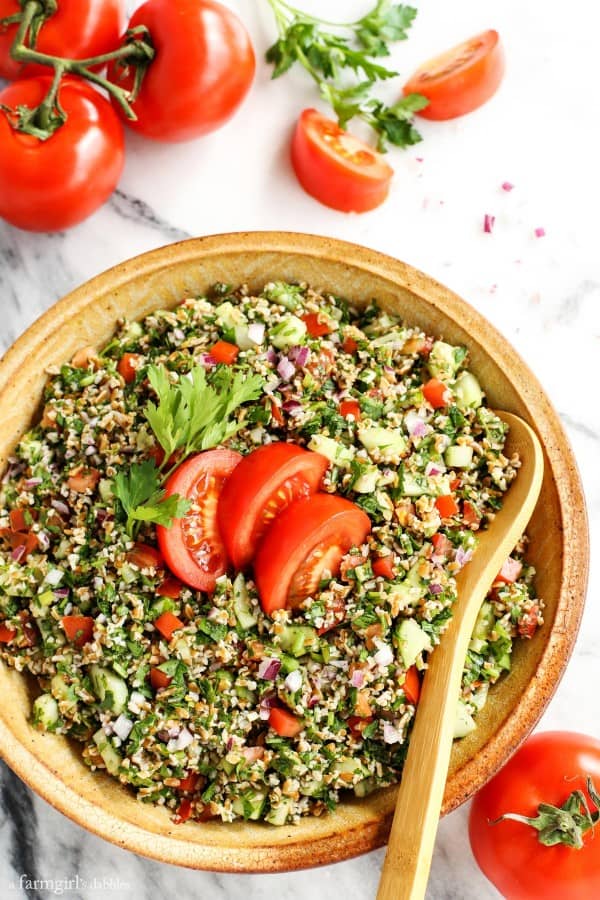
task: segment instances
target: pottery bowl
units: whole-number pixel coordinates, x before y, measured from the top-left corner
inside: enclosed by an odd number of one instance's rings
[[[545,624],[530,642],[518,641],[512,671],[493,688],[474,732],[454,745],[442,812],[448,813],[476,792],[511,755],[532,729],[556,689],[573,647],[583,606],[587,574],[588,544],[584,501],[574,458],[557,416],[536,379],[508,342],[479,314],[445,287],[401,262],[357,246],[325,238],[273,232],[223,235],[186,241],[137,257],[91,280],[56,304],[18,340],[0,363],[0,472],[5,467],[7,456],[38,413],[47,366],[67,362],[78,348],[89,344],[101,347],[111,336],[119,316],[137,320],[156,308],[176,305],[183,297],[201,294],[214,282],[243,283],[257,289],[270,280],[303,281],[361,304],[374,298],[383,306],[433,334],[469,347],[472,368],[486,389],[489,406],[519,414],[535,428],[544,446],[546,471],[541,496],[529,528],[531,561],[537,569],[537,591],[546,603]],[[0,669],[0,753],[11,768],[37,793],[80,825],[127,849],[166,862],[202,869],[247,872],[273,872],[337,862],[385,844],[397,790],[388,788],[363,799],[343,802],[335,813],[279,828],[251,823],[192,823],[174,826],[166,810],[139,803],[128,789],[105,774],[91,772],[82,761],[79,746],[63,737],[38,732],[28,724],[32,699],[39,691],[26,677],[2,665]]]

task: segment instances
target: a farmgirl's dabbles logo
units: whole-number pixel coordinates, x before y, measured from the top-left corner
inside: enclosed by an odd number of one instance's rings
[[[44,878],[32,876],[23,872],[19,877],[18,882],[11,880],[8,885],[9,890],[44,892],[58,896],[66,895],[84,890],[112,893],[116,893],[120,898],[123,892],[130,889],[130,883],[114,876],[108,876],[85,878],[77,874],[67,877],[58,877]]]

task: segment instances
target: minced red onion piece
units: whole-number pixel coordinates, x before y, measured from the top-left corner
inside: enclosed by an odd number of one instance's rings
[[[302,414],[302,404],[297,400],[286,400],[282,407],[284,411],[294,418]]]
[[[501,187],[503,191],[508,192],[512,191],[514,188],[514,184],[511,183],[507,181],[506,181],[502,183]]]
[[[413,410],[410,410],[405,417],[405,423],[410,435],[413,437],[423,437],[431,431],[431,426],[428,426],[424,419]]]
[[[199,358],[200,363],[206,368],[211,368],[217,366],[217,360],[212,356],[208,353],[202,353]]]
[[[361,688],[364,683],[364,672],[359,669],[355,669],[350,679],[351,686],[357,688]]]
[[[50,545],[50,539],[46,532],[42,531],[37,533],[37,537],[39,545],[42,550],[47,550]]]
[[[174,339],[179,342],[183,341],[185,338],[185,334],[183,330],[179,328],[175,328],[172,333]]]
[[[434,476],[442,474],[446,471],[446,466],[440,463],[429,461],[425,468],[425,474],[428,476]]]
[[[182,728],[177,737],[170,740],[167,745],[167,749],[169,752],[185,750],[193,741],[193,736],[186,727]]]
[[[133,727],[133,722],[121,713],[113,724],[113,731],[123,742],[127,739]]]
[[[24,488],[28,489],[36,487],[42,484],[42,479],[37,477],[33,477],[24,481]]]
[[[234,739],[230,736],[227,741],[226,744],[226,749],[228,753],[233,747],[234,743]]]
[[[64,598],[68,596],[69,596],[69,588],[64,587],[66,588],[57,588],[54,592],[55,597],[58,598]]]
[[[287,689],[291,692],[297,691],[301,688],[302,684],[302,676],[299,670],[294,670],[288,674],[284,682]]]
[[[383,737],[384,743],[389,744],[401,743],[403,739],[402,731],[386,721],[383,726]]]
[[[536,238],[540,238],[545,236],[546,232],[544,228],[542,227],[536,227],[534,233]]]
[[[90,456],[94,455],[97,451],[97,449],[95,445],[91,445],[86,448],[85,454],[86,456]]]
[[[11,557],[14,561],[19,562],[25,554],[26,549],[24,545],[20,545],[13,550],[11,554]]]
[[[276,702],[276,694],[269,694],[264,696],[263,697],[259,705],[259,715],[261,720],[268,720],[270,717],[270,712],[271,708]]]
[[[443,588],[440,584],[436,583],[431,583],[429,587],[431,593],[436,595],[441,593],[443,592]]]
[[[491,234],[493,230],[495,222],[495,216],[490,214],[484,214],[484,224],[483,229],[485,233]]]
[[[268,363],[274,364],[277,360],[277,353],[273,346],[269,346],[265,354],[265,358]]]
[[[313,708],[319,702],[319,698],[318,697],[313,695],[314,696],[311,696],[308,702],[308,708]]]
[[[386,644],[383,644],[374,655],[374,660],[379,667],[384,668],[390,665],[394,659],[394,655],[390,646]]]
[[[254,344],[260,345],[263,343],[265,334],[265,327],[264,323],[254,322],[248,326],[248,337]]]
[[[288,381],[292,378],[296,370],[294,364],[286,356],[282,356],[277,366],[277,371],[280,376],[283,380]]]
[[[58,512],[62,515],[69,516],[70,514],[70,510],[66,503],[60,500],[52,499],[51,502],[51,506]]]
[[[456,563],[462,568],[464,565],[470,561],[473,555],[473,551],[469,550],[465,551],[461,547],[457,547],[454,558]]]
[[[281,667],[280,659],[267,657],[261,661],[258,670],[258,674],[259,678],[270,681],[274,681]]]

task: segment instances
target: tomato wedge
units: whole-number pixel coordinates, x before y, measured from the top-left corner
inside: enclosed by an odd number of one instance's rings
[[[339,496],[321,493],[305,499],[296,500],[279,516],[276,526],[269,529],[259,548],[255,559],[254,574],[263,610],[268,614],[278,609],[298,606],[309,596],[315,592],[325,571],[336,574],[339,570],[342,557],[353,547],[361,545],[370,531],[371,525],[369,518],[358,506]]]
[[[421,66],[411,77],[403,89],[405,94],[419,93],[425,96],[430,103],[417,114],[432,120],[445,120],[461,116],[474,110],[491,98],[501,83],[505,69],[504,54],[498,33],[494,30],[488,30],[469,39]]]
[[[62,624],[69,641],[79,648],[81,648],[93,638],[94,620],[92,617],[76,615],[70,615],[62,617]]]
[[[261,541],[274,519],[293,502],[316,492],[329,465],[329,461],[323,455],[283,442],[277,442],[259,448],[246,456],[239,464],[223,488],[218,507],[218,522],[228,556],[236,569],[243,570],[252,562]]]
[[[270,713],[269,720],[269,724],[280,736],[287,737],[294,737],[300,733],[304,727],[302,721],[290,712],[284,709],[277,707],[272,707]]]
[[[300,183],[305,191],[327,206],[346,212],[365,212],[378,206],[387,198],[393,170],[379,153],[368,145],[339,127],[337,123],[327,118],[314,109],[305,109],[299,118],[292,141],[291,156],[293,167]]]
[[[240,454],[224,448],[219,448],[192,456],[177,469],[169,479],[166,486],[166,496],[177,494],[188,499],[192,507],[182,519],[174,520],[171,529],[157,525],[157,537],[161,551],[170,570],[183,582],[193,588],[213,593],[217,578],[226,572],[228,560],[217,522],[217,506],[223,486],[242,458]]]

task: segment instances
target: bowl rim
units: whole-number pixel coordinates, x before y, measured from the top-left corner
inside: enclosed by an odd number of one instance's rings
[[[551,460],[568,459],[573,472],[569,480],[555,482],[561,510],[577,511],[563,518],[563,546],[570,549],[564,556],[561,587],[554,623],[534,674],[514,707],[487,743],[451,776],[452,793],[445,796],[442,814],[450,812],[483,786],[520,746],[541,717],[561,679],[575,643],[585,603],[589,558],[589,536],[585,501],[575,458],[559,417],[535,376],[506,338],[467,302],[426,274],[388,255],[346,241],[294,232],[256,231],[227,233],[189,239],[143,253],[97,275],[55,303],[24,332],[0,360],[0,391],[9,390],[21,367],[39,344],[61,329],[68,320],[85,309],[110,286],[111,293],[134,280],[176,265],[216,255],[272,252],[311,257],[343,265],[382,278],[414,294],[463,326],[475,344],[499,366],[512,371],[511,380],[527,409],[543,413],[543,443]],[[57,810],[98,836],[137,853],[161,861],[197,869],[228,872],[280,872],[327,864],[355,857],[385,844],[392,816],[349,828],[343,833],[285,845],[285,860],[278,859],[265,843],[249,864],[252,850],[193,844],[167,835],[158,835],[101,810],[63,782],[50,763],[43,763],[15,739],[5,722],[0,719],[0,755],[19,777]],[[470,332],[485,334],[485,345]]]

